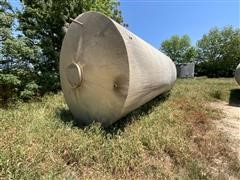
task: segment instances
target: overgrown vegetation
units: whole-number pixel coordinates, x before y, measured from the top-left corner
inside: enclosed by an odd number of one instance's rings
[[[0,109],[0,178],[13,179],[63,178],[70,179],[88,178],[97,179],[160,179],[169,178],[192,179],[227,179],[231,177],[240,178],[240,165],[235,156],[227,146],[227,140],[212,127],[212,122],[220,117],[219,111],[212,109],[207,105],[207,101],[218,99],[229,101],[230,90],[239,88],[233,79],[211,79],[200,78],[188,80],[178,80],[170,95],[164,98],[159,97],[130,114],[129,116],[107,129],[102,129],[97,123],[84,128],[78,127],[74,124],[71,114],[63,100],[62,94],[44,96],[41,102],[22,103],[8,110]],[[220,96],[212,95],[215,90]]]

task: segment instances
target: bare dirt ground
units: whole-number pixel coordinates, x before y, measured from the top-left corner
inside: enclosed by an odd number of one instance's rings
[[[229,140],[229,145],[232,149],[233,151],[237,153],[239,161],[240,159],[240,106],[233,106],[229,105],[229,103],[222,101],[216,101],[218,102],[213,102],[210,104],[211,106],[220,110],[223,112],[223,116],[220,120],[216,121],[215,120],[216,126],[216,127],[226,135]]]

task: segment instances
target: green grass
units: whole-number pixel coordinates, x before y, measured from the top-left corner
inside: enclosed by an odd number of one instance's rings
[[[240,178],[240,166],[235,156],[226,145],[226,139],[214,129],[212,122],[220,117],[219,112],[207,106],[207,102],[218,99],[228,101],[231,97],[231,90],[239,88],[233,79],[210,79],[199,78],[178,80],[169,96],[159,97],[148,103],[107,129],[101,128],[99,124],[93,124],[84,128],[76,126],[61,94],[45,96],[40,102],[24,103],[19,104],[7,110],[0,109],[0,179],[57,179],[61,178],[72,179],[84,178],[89,179],[162,179],[166,178],[197,179],[226,178],[230,175]]]

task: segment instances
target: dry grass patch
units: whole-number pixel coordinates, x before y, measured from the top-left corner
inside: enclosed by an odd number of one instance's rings
[[[213,88],[221,89],[222,99],[228,99],[230,88],[237,88],[232,79],[194,79],[190,80],[179,80],[169,96],[159,97],[135,111],[122,120],[107,129],[103,129],[98,123],[83,128],[76,125],[63,100],[62,94],[45,96],[40,102],[20,104],[14,108],[6,110],[0,110],[1,123],[0,132],[0,178],[26,179],[47,178],[53,179],[64,178],[77,179],[81,178],[102,179],[167,179],[171,178],[190,179],[196,179],[227,178],[231,176],[240,178],[239,171],[239,164],[236,160],[235,156],[225,144],[225,139],[215,129],[212,125],[212,120],[219,118],[219,112],[207,106],[207,101],[215,100],[211,93]]]

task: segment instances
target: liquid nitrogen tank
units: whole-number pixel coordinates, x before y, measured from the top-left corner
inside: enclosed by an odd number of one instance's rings
[[[62,88],[67,105],[77,121],[83,124],[88,124],[94,121],[99,122],[106,127],[120,119],[127,114],[162,93],[170,90],[174,85],[176,78],[176,68],[171,59],[111,19],[102,14],[95,12],[87,12],[78,16],[70,25],[64,38],[60,56],[60,76]]]

